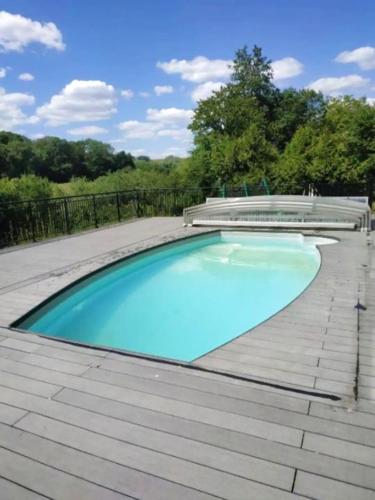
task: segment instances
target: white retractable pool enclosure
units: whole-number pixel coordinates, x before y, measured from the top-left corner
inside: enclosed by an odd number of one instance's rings
[[[371,231],[371,211],[366,197],[332,197],[285,195],[276,196],[261,196],[230,198],[207,198],[206,203],[189,207],[184,209],[184,224],[188,226],[214,226],[253,227],[318,229],[322,228],[331,229],[341,229]]]

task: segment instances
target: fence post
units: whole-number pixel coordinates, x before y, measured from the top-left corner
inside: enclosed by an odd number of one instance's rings
[[[64,198],[64,213],[65,221],[66,233],[69,234],[70,234],[70,225],[69,221],[68,204],[66,198]]]
[[[270,191],[268,183],[266,178],[263,178],[262,180],[262,184],[265,190],[267,195],[270,195]]]
[[[32,204],[30,201],[28,205],[29,211],[29,215],[31,223],[32,235],[32,239],[35,243],[36,241],[35,226],[35,222],[33,216]]]
[[[136,214],[139,219],[140,216],[140,205],[139,194],[138,190],[135,191],[136,199]]]
[[[92,195],[93,208],[93,212],[94,218],[95,227],[98,228],[97,207],[96,209],[96,199],[95,195]]]
[[[117,191],[116,196],[117,212],[118,216],[118,220],[119,222],[121,221],[120,204],[119,194]]]
[[[173,212],[171,214],[167,214],[173,216],[177,215],[178,211],[177,208],[177,199],[178,199],[176,195],[176,190],[173,190],[172,194],[173,198]]]

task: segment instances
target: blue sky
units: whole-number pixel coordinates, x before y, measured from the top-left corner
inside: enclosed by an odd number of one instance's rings
[[[186,128],[198,99],[203,98],[229,80],[228,64],[237,48],[258,44],[274,62],[275,83],[279,86],[311,87],[330,95],[350,94],[375,99],[375,3],[370,0],[347,1],[329,0],[252,0],[108,0],[2,0],[0,6],[0,128],[26,134],[33,138],[51,134],[76,140],[88,136],[109,142],[117,149],[158,157],[173,154],[184,156],[191,148],[191,137]]]

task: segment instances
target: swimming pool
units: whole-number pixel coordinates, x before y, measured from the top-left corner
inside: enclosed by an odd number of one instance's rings
[[[244,333],[276,313],[292,301],[310,284],[320,268],[320,254],[316,246],[316,240],[297,234],[258,233],[234,231],[220,231],[206,235],[197,236],[160,247],[126,259],[96,273],[71,286],[14,324],[16,328],[71,341],[184,361],[191,361]]]

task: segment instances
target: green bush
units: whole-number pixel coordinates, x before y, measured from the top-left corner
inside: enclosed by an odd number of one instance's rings
[[[0,178],[0,202],[12,201],[31,200],[50,198],[53,194],[53,189],[52,184],[47,179],[33,175],[22,175],[21,177],[12,179],[6,178]]]

